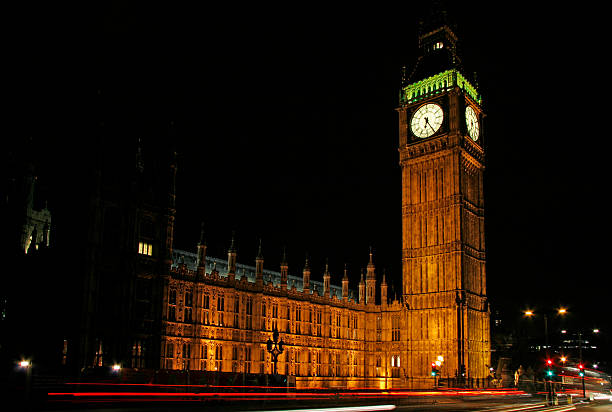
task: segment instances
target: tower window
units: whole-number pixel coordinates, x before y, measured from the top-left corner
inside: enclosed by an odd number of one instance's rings
[[[143,255],[152,256],[152,244],[144,242],[139,242],[138,247],[138,253]]]

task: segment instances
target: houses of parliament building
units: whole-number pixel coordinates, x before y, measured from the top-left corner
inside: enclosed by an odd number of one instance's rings
[[[410,72],[405,70],[397,110],[399,121],[399,160],[401,168],[402,294],[398,299],[389,299],[385,278],[377,285],[375,252],[364,250],[363,259],[368,262],[356,291],[350,288],[346,269],[340,286],[331,284],[328,268],[312,268],[306,258],[301,268],[290,268],[283,258],[278,272],[266,269],[261,246],[253,266],[240,262],[233,241],[224,258],[208,256],[205,233],[192,251],[174,249],[176,161],[171,155],[152,179],[144,161],[137,155],[137,166],[117,173],[131,176],[129,185],[102,173],[95,174],[96,189],[92,190],[82,276],[83,309],[79,319],[79,334],[67,351],[78,354],[80,368],[120,364],[125,368],[231,372],[249,374],[278,374],[294,378],[297,387],[432,387],[431,364],[441,356],[440,377],[463,377],[483,380],[489,375],[490,355],[489,311],[486,294],[483,188],[484,159],[481,98],[475,84],[464,73],[456,48],[457,36],[446,24],[426,30],[419,37],[420,56]],[[276,329],[285,346],[275,363],[266,344]],[[311,279],[312,270],[323,271],[323,283]],[[154,190],[143,189],[154,184]]]

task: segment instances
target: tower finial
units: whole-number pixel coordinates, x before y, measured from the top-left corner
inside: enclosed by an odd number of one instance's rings
[[[232,234],[231,239],[229,250],[230,252],[234,252],[235,250],[235,230],[232,230]]]
[[[281,259],[281,264],[286,264],[287,262],[286,246],[283,246],[283,253]]]
[[[262,248],[262,240],[263,239],[259,238],[258,252],[257,257],[259,259],[263,259]]]
[[[202,221],[201,224],[201,229],[199,243],[201,245],[205,245],[204,229],[204,221]]]
[[[204,236],[204,223],[202,220],[201,225],[201,229],[200,238],[197,247],[197,264],[198,272],[197,272],[200,276],[205,274],[206,266],[206,242]]]

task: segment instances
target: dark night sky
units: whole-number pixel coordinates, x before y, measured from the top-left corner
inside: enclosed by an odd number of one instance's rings
[[[114,137],[118,151],[133,150],[137,137],[152,146],[164,139],[168,122],[175,121],[179,162],[175,247],[195,250],[201,220],[205,221],[210,254],[224,257],[232,230],[236,230],[240,262],[253,263],[258,238],[262,236],[267,268],[277,269],[283,245],[288,249],[291,273],[300,273],[306,252],[314,262],[313,277],[321,277],[325,258],[329,258],[334,283],[339,283],[344,262],[348,263],[354,288],[371,244],[377,265],[400,293],[400,179],[397,150],[397,102],[401,65],[413,66],[417,55],[417,20],[425,15],[429,5],[374,6],[335,8],[297,3],[279,8],[258,4],[243,9],[237,5],[225,8],[154,7],[116,1],[91,10],[67,10],[57,6],[12,10],[5,64],[9,66],[5,136],[32,137],[41,149],[41,183],[48,171],[50,209],[64,207],[62,193],[72,190],[70,179],[52,180],[78,172],[77,162],[87,151],[100,119]],[[521,307],[537,300],[542,307],[566,303],[572,311],[602,317],[609,291],[602,285],[609,276],[608,205],[604,197],[609,188],[605,146],[609,87],[602,62],[606,47],[596,4],[581,3],[581,9],[551,9],[529,3],[453,2],[445,7],[457,25],[464,65],[478,74],[485,109],[487,142],[486,211],[489,296],[494,308],[506,305]]]

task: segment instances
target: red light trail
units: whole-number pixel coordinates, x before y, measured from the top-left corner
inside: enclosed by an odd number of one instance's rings
[[[287,387],[239,386],[180,385],[155,384],[74,383],[69,383],[70,386],[76,386],[77,391],[49,392],[48,396],[52,399],[60,400],[77,399],[92,401],[105,399],[109,400],[114,399],[124,401],[130,398],[134,399],[161,400],[165,398],[169,400],[215,400],[238,401],[273,399],[302,400],[325,399],[332,397],[336,399],[381,399],[411,397],[425,397],[480,396],[484,395],[493,396],[526,395],[523,391],[503,389],[488,389],[478,390],[450,389],[442,391],[429,390],[425,391],[393,390],[376,391],[359,388],[354,390],[332,391],[328,389],[318,388],[286,392]],[[88,387],[97,386],[107,388],[111,387],[117,390],[94,391],[78,391],[78,387]],[[164,389],[184,389],[184,392],[164,391]],[[123,388],[146,389],[141,391],[136,390],[122,391]],[[283,390],[283,392],[263,391],[261,389],[276,390]]]

